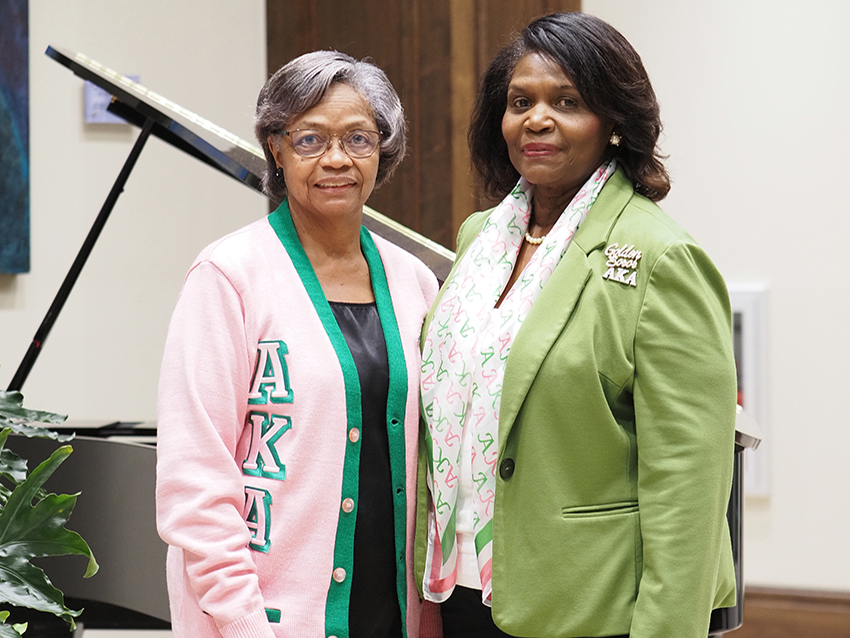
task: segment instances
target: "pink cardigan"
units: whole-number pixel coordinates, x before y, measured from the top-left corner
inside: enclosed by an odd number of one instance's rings
[[[356,496],[357,446],[359,415],[359,385],[354,396],[337,336],[320,315],[327,304],[296,238],[285,204],[273,214],[227,236],[205,249],[190,269],[170,325],[159,386],[158,419],[157,522],[160,535],[169,545],[167,573],[173,629],[176,637],[270,638],[274,636],[322,637],[346,634],[354,517],[342,505],[347,496]],[[395,416],[405,424],[394,449],[404,449],[393,474],[397,512],[397,542],[405,547],[399,559],[399,574],[405,574],[407,637],[418,637],[420,607],[412,564],[418,429],[419,331],[438,288],[433,274],[416,258],[376,236],[372,244],[365,229],[362,242],[370,267],[391,361],[402,384],[397,411],[388,406],[388,422]],[[398,333],[395,351],[384,318],[394,312]]]

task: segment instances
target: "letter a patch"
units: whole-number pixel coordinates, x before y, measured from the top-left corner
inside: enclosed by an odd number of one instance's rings
[[[260,341],[258,345],[256,364],[250,390],[248,394],[248,403],[254,405],[264,405],[270,403],[293,403],[293,392],[289,384],[289,375],[285,357],[288,352],[287,344],[282,341]]]
[[[252,533],[253,538],[249,543],[250,548],[259,552],[268,553],[270,546],[269,534],[271,522],[271,509],[272,499],[270,493],[264,489],[245,486],[245,502],[243,514],[247,527]]]

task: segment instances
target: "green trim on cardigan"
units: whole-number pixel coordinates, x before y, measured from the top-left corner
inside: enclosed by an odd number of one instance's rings
[[[398,597],[404,634],[406,638],[406,566],[405,555],[406,533],[405,454],[404,423],[407,394],[407,373],[402,344],[384,268],[378,251],[366,227],[360,227],[361,248],[368,265],[379,316],[386,343],[389,367],[387,422],[393,495]],[[361,393],[358,372],[347,344],[311,264],[298,238],[288,205],[285,201],[267,218],[288,254],[308,294],[337,355],[345,383],[347,433],[356,428],[362,431]],[[356,507],[350,514],[340,510],[334,549],[334,569],[345,569],[345,577],[340,583],[330,577],[326,611],[326,634],[346,638],[349,634],[349,609],[354,557],[353,548],[359,489],[360,438],[353,442],[348,437],[344,461],[341,499],[353,498]]]
[[[386,418],[390,452],[391,478],[393,493],[394,527],[397,593],[402,620],[403,636],[407,637],[407,618],[406,521],[407,500],[406,489],[406,469],[405,464],[406,452],[404,427],[406,410],[408,380],[402,343],[385,273],[380,255],[366,227],[361,227],[361,246],[369,267],[371,279],[387,349],[390,374]]]

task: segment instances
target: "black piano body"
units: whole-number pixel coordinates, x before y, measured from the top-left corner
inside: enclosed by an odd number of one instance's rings
[[[45,489],[52,492],[81,493],[67,527],[81,534],[89,544],[101,568],[93,578],[83,579],[88,559],[80,556],[52,557],[36,561],[46,572],[52,583],[65,593],[71,608],[86,607],[82,617],[86,627],[107,626],[117,623],[126,629],[163,628],[170,625],[165,566],[167,546],[157,535],[155,520],[155,474],[156,462],[155,431],[151,424],[83,424],[59,429],[64,433],[77,432],[70,444],[74,451],[46,482]],[[27,461],[30,469],[49,457],[59,444],[52,440],[13,436],[7,445]],[[57,619],[56,624],[67,631],[66,623]],[[122,613],[116,609],[131,610],[134,614]],[[122,618],[104,618],[105,614]]]

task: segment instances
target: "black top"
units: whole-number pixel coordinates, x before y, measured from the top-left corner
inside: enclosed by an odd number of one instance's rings
[[[401,638],[402,622],[396,584],[393,499],[386,415],[389,380],[389,367],[385,342],[376,303],[329,302],[356,365],[361,388],[362,425],[360,442],[359,485],[354,542],[354,559],[349,614],[350,638]]]

